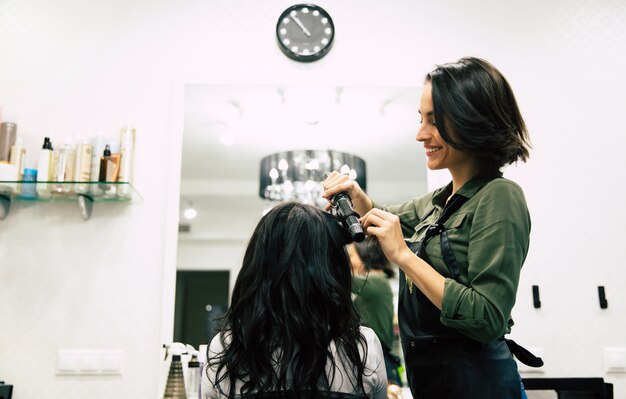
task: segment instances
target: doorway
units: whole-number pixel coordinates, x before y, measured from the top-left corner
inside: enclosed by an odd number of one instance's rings
[[[174,341],[191,345],[198,349],[201,344],[209,344],[219,324],[219,319],[227,310],[229,294],[229,271],[177,271],[176,282],[174,329]]]

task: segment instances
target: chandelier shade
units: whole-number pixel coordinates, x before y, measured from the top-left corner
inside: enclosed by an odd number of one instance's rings
[[[328,173],[335,171],[345,174],[356,180],[362,189],[366,191],[366,168],[365,161],[361,158],[352,154],[331,150],[294,150],[271,154],[262,158],[260,168],[260,178],[259,197],[278,202],[293,200],[318,206],[324,208],[328,202],[320,196],[323,192],[323,182]]]

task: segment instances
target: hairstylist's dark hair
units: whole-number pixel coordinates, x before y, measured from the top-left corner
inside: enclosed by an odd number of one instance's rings
[[[391,264],[384,253],[377,238],[373,236],[367,236],[365,240],[361,242],[354,242],[355,248],[366,270],[382,270],[388,278],[392,278],[395,274]]]
[[[440,65],[426,76],[426,82],[431,82],[435,122],[442,138],[454,148],[474,154],[487,171],[499,170],[504,165],[528,160],[530,144],[527,129],[518,107],[513,91],[504,76],[490,63],[479,58],[465,57],[456,62]]]
[[[355,375],[351,382],[356,393],[364,394],[363,377],[365,370],[365,359],[361,359],[359,348],[366,354],[367,344],[359,329],[360,319],[351,301],[351,270],[345,245],[351,241],[347,232],[335,217],[310,205],[288,202],[276,206],[261,219],[250,239],[234,288],[230,307],[225,317],[225,328],[221,335],[225,350],[210,363],[217,366],[217,382],[226,381],[230,383],[229,398],[234,398],[236,381],[244,381],[240,394],[245,398],[249,393],[294,390],[299,397],[304,392],[329,391],[335,374],[327,376],[326,369],[327,361],[332,364],[331,370],[335,369],[335,356],[339,357]],[[336,355],[331,352],[330,343],[336,344]]]

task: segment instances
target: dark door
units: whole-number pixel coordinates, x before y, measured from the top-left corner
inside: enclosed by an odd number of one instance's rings
[[[174,341],[192,345],[198,350],[200,344],[208,344],[215,333],[216,319],[224,313],[227,308],[229,293],[229,271],[177,271],[175,309],[174,334]]]

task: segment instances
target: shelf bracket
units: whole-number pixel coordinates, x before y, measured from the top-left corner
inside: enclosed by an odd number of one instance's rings
[[[0,193],[0,220],[4,220],[9,213],[10,208],[11,204],[11,200],[10,196]]]
[[[91,216],[93,208],[93,201],[92,197],[89,196],[84,194],[78,194],[78,204],[80,213],[84,220],[89,220]]]

